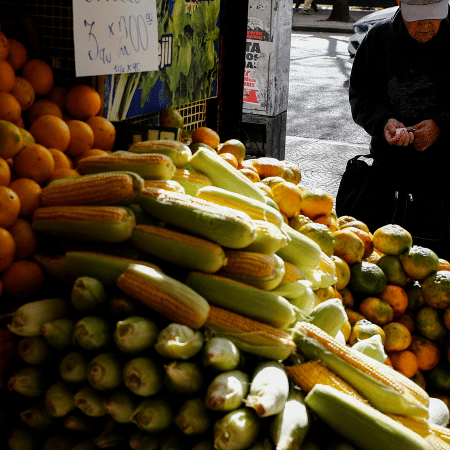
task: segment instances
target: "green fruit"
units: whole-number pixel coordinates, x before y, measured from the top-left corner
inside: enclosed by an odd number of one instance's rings
[[[182,116],[178,111],[173,108],[164,108],[160,113],[160,125],[162,126],[179,128],[184,129],[184,120]]]
[[[348,287],[354,295],[362,295],[366,297],[379,295],[385,288],[387,283],[386,276],[380,267],[373,263],[363,261],[352,265],[351,266],[351,278]]]

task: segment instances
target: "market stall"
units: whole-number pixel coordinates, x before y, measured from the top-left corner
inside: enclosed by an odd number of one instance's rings
[[[77,66],[73,53],[63,53],[64,39],[70,44],[71,21],[50,24],[45,20],[63,12],[75,20],[71,8],[46,4],[39,8],[30,0],[25,18],[16,12],[0,28],[0,447],[9,449],[189,449],[238,450],[264,448],[281,450],[353,448],[357,450],[450,448],[449,395],[450,263],[428,248],[416,246],[409,231],[393,223],[372,232],[356,217],[336,216],[333,199],[326,191],[302,184],[302,168],[279,157],[253,156],[238,134],[241,123],[242,81],[236,94],[223,79],[223,16],[230,18],[230,2],[165,2],[154,3],[164,29],[158,37],[161,54],[188,55],[193,65],[198,52],[183,36],[189,30],[191,39],[205,39],[200,47],[212,46],[208,82],[201,81],[200,98],[187,99],[216,106],[199,111],[201,118],[186,112],[188,71],[172,72],[100,74],[74,77]],[[145,102],[144,89],[162,103]],[[133,105],[143,113],[129,118]],[[245,50],[245,38],[236,38]]]

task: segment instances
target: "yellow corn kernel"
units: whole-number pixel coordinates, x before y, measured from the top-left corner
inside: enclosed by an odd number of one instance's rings
[[[402,395],[407,392],[422,404],[428,405],[429,398],[417,384],[405,377],[397,377],[397,373],[390,367],[367,358],[343,344],[339,342],[315,325],[305,322],[298,322],[296,326],[305,336],[313,338],[328,351],[354,367],[366,373],[381,383]]]
[[[172,179],[170,180],[144,180],[144,187],[147,188],[157,188],[162,189],[173,192],[185,193],[185,190],[181,184],[176,181]]]
[[[290,379],[306,393],[307,393],[317,384],[321,384],[330,386],[352,396],[354,398],[365,403],[369,403],[359,393],[341,378],[334,373],[319,361],[310,361],[292,366],[285,366],[285,369]]]
[[[287,261],[285,261],[285,274],[283,278],[283,281],[288,282],[295,282],[299,280],[303,280],[307,279],[303,271],[293,264]]]
[[[117,204],[134,200],[143,186],[143,181],[141,178],[141,183],[134,183],[139,177],[135,174],[131,175],[124,172],[113,173],[111,172],[65,179],[56,181],[45,186],[41,192],[41,206],[48,206],[96,205],[111,204]]]
[[[130,213],[128,210],[122,207],[114,206],[80,206],[55,206],[41,207],[35,210],[33,217],[33,221],[38,220],[67,221],[65,220],[78,221],[113,222],[120,222],[127,218]]]
[[[266,358],[280,360],[286,359],[296,349],[291,335],[287,332],[255,320],[243,316],[237,313],[211,305],[209,311],[205,324],[206,327],[227,337],[233,341],[238,348]]]

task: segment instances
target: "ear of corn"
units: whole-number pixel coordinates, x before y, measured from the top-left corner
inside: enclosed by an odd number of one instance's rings
[[[195,170],[208,176],[211,180],[213,185],[254,199],[264,203],[264,197],[259,188],[237,169],[233,167],[217,154],[208,150],[200,148],[193,155],[190,160],[190,164]]]
[[[155,217],[179,228],[210,240],[226,247],[235,248],[241,248],[247,246],[254,240],[256,232],[250,217],[246,214],[232,209],[216,205],[212,203],[186,195],[155,189],[147,188],[142,190],[139,199],[139,203],[143,210]]]
[[[316,384],[321,384],[333,387],[334,388],[351,396],[357,400],[368,404],[367,400],[363,397],[352,387],[328,368],[322,363],[322,362],[318,361],[309,361],[291,366],[285,366],[285,369],[290,379],[307,394],[309,393]]]
[[[137,225],[134,229],[131,237],[130,242],[138,248],[152,255],[180,266],[192,270],[197,270],[209,273],[215,273],[226,264],[227,258],[222,247],[214,242],[192,235],[156,226],[148,225]]]
[[[143,187],[163,189],[169,191],[174,192],[178,192],[184,194],[185,194],[185,190],[183,186],[179,183],[173,179],[169,179],[171,180],[144,180],[144,185]]]
[[[177,181],[184,189],[186,194],[190,195],[194,197],[199,189],[205,186],[211,186],[212,182],[207,176],[202,173],[197,172],[185,169],[176,169],[176,170],[171,180]]]
[[[244,250],[249,251],[267,254],[271,255],[275,253],[287,244],[287,236],[283,233],[279,227],[270,222],[261,220],[252,220],[253,224],[255,228],[256,232],[255,238],[249,245],[244,248]]]
[[[138,264],[145,265],[161,272],[159,268],[153,264],[144,261],[140,261],[128,258],[124,258],[113,255],[106,254],[98,252],[80,251],[70,251],[65,254],[63,264],[63,268],[66,273],[75,278],[86,276],[94,278],[109,286],[116,284],[118,278],[127,268],[129,264]]]
[[[148,141],[136,142],[127,150],[134,153],[156,153],[163,154],[169,157],[177,168],[184,167],[189,161],[192,155],[191,148],[182,142],[174,140],[150,140]]]
[[[281,228],[287,237],[287,244],[278,250],[277,254],[285,260],[295,265],[306,274],[310,271],[317,268],[320,262],[322,251],[318,244],[311,239],[290,227],[288,224],[283,223]]]
[[[231,340],[239,349],[261,357],[277,360],[285,360],[294,352],[295,346],[291,334],[256,320],[250,319],[226,309],[210,305],[210,309],[205,324],[207,328]]]
[[[310,360],[321,360],[331,370],[343,379],[368,400],[371,405],[383,412],[404,415],[414,415],[427,418],[429,399],[428,394],[415,383],[391,368],[338,342],[327,333],[311,323],[303,322],[298,322],[293,331],[293,336],[298,351]]]
[[[226,250],[227,262],[218,274],[264,290],[271,290],[277,287],[281,281],[285,273],[284,266],[284,261],[276,255],[268,255],[261,253],[236,250]]]
[[[56,180],[43,188],[41,192],[41,206],[62,206],[85,205],[107,205],[112,204],[117,205],[128,204],[135,201],[144,185],[144,180],[137,174],[130,172],[110,172],[104,173],[78,176],[79,177]]]
[[[275,361],[267,361],[258,364],[253,375],[250,386],[249,394],[244,401],[246,406],[255,410],[259,417],[267,417],[282,413],[289,394],[289,380],[283,365],[279,362]]]
[[[176,168],[173,162],[168,156],[161,154],[140,154],[124,151],[118,151],[110,154],[90,156],[81,159],[77,165],[77,171],[82,175],[95,173],[115,171],[127,171],[136,173],[145,179],[171,179],[175,172]]]
[[[209,312],[209,304],[203,297],[186,285],[149,267],[135,264],[131,264],[122,275],[120,275],[117,281],[117,285],[124,293],[137,300],[159,313],[170,320],[195,329],[199,328],[204,324]]]
[[[122,242],[130,238],[133,229],[135,225],[135,217],[133,213],[129,208],[116,206],[49,206],[47,207],[41,207],[35,210],[32,220],[32,230],[41,232],[64,238],[84,241],[88,242],[111,243],[115,243]]]
[[[186,284],[205,298],[213,305],[225,308],[253,319],[263,322],[280,329],[286,328],[295,321],[296,317],[294,308],[285,298],[264,290],[224,277],[213,274],[208,274],[200,272],[190,272],[186,280]]]
[[[293,298],[297,298],[304,294],[305,290],[309,287],[311,283],[305,280],[299,280],[290,282],[282,280],[279,285],[275,288],[270,291],[284,297],[289,300]]]
[[[269,432],[277,450],[292,450],[299,449],[307,434],[311,426],[311,416],[309,411],[304,402],[304,395],[297,389],[292,387],[289,392],[283,411],[274,416],[269,426]]]
[[[305,399],[306,404],[323,420],[336,431],[362,450],[379,450],[381,445],[384,450],[396,450],[400,449],[417,450],[431,450],[432,448],[427,441],[418,434],[405,427],[376,409],[361,402],[356,402],[352,397],[329,386],[318,384],[309,392]]]
[[[241,407],[243,404],[244,399],[248,393],[250,382],[249,375],[245,372],[238,370],[229,370],[224,372],[220,372],[211,382],[208,386],[205,399],[205,404],[209,409],[217,411],[229,411]]]
[[[264,202],[256,200],[244,195],[233,192],[227,189],[220,188],[215,186],[209,186],[201,188],[197,192],[196,197],[215,203],[219,205],[225,206],[245,212],[253,219],[258,220],[266,220],[280,227],[284,220],[283,217],[279,211],[269,206]]]
[[[341,300],[337,298],[333,298],[322,302],[315,306],[311,312],[310,312],[305,320],[309,322],[329,334],[330,336],[335,337],[342,327],[344,323],[348,320],[347,315]]]

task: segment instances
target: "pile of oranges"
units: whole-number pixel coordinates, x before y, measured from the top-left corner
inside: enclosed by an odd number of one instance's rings
[[[17,40],[9,38],[0,31],[0,307],[2,298],[13,299],[15,303],[23,303],[40,291],[44,283],[45,275],[39,265],[33,260],[38,244],[37,236],[31,227],[31,218],[39,203],[41,189],[48,183],[56,179],[79,176],[76,167],[77,161],[85,156],[110,152],[114,146],[116,132],[114,124],[99,115],[102,105],[100,94],[91,86],[80,84],[67,88],[56,85],[52,67],[42,59],[30,59],[26,47]]]

